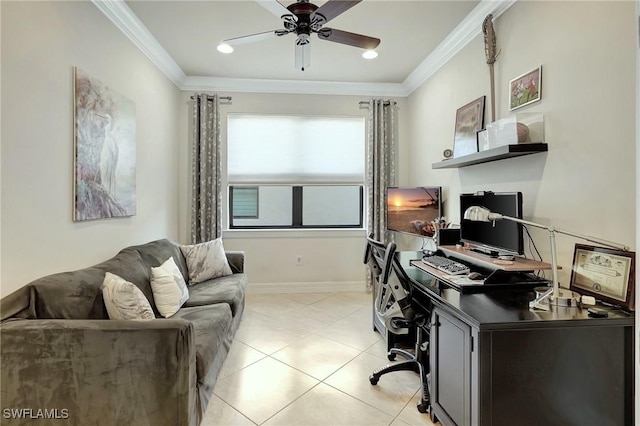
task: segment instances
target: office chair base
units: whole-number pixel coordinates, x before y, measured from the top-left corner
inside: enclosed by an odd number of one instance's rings
[[[422,397],[420,401],[417,405],[417,408],[420,413],[429,413],[431,408],[430,403],[430,399],[428,387],[429,375],[425,373],[424,368],[417,359],[407,352],[402,350],[395,349],[390,352],[395,352],[404,356],[411,355],[411,358],[407,360],[385,366],[375,371],[369,378],[371,385],[377,385],[381,376],[387,373],[398,371],[413,371],[419,375],[421,379]]]

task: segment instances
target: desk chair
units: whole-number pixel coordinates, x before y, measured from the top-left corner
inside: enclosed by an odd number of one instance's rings
[[[414,353],[398,348],[390,348],[388,357],[391,361],[397,355],[403,356],[406,360],[385,366],[373,372],[369,379],[372,385],[376,385],[382,375],[392,372],[409,370],[418,373],[420,377],[422,395],[417,407],[421,413],[426,413],[430,409],[428,382],[428,361],[424,367],[422,363],[422,354],[427,354],[428,346],[428,320],[431,312],[424,312],[416,313],[412,303],[412,284],[395,255],[396,249],[395,243],[391,243],[385,246],[382,242],[375,240],[371,234],[367,239],[367,248],[365,252],[365,261],[370,267],[375,279],[379,284],[379,290],[374,302],[374,309],[383,319],[389,332],[398,334],[405,333],[407,328],[413,328],[416,332],[416,338]]]

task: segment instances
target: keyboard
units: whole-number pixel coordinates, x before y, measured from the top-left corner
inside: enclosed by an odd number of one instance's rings
[[[466,274],[470,273],[470,269],[466,265],[445,257],[436,255],[432,255],[430,256],[425,256],[422,258],[422,262],[447,274],[452,275],[459,275]]]

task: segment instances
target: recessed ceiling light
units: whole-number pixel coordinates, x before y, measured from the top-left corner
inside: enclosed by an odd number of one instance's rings
[[[227,53],[232,53],[234,50],[232,46],[226,43],[221,43],[217,46],[217,50],[222,53],[229,54]]]
[[[363,52],[362,57],[366,59],[373,59],[377,57],[378,55],[378,53],[374,50],[365,50],[367,51]]]

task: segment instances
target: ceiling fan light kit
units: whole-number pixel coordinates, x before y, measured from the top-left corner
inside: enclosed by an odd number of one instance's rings
[[[329,0],[320,7],[305,0],[301,0],[286,7],[276,0],[271,0],[275,5],[268,10],[281,10],[280,18],[282,19],[284,28],[225,40],[218,46],[218,50],[223,53],[232,53],[234,45],[254,42],[274,36],[280,37],[292,33],[296,33],[295,52],[295,66],[303,71],[310,66],[310,35],[315,32],[320,39],[364,49],[363,58],[372,59],[379,55],[374,50],[380,43],[380,39],[373,37],[330,28],[324,28],[323,25],[362,1],[358,0],[347,1],[343,0]]]

